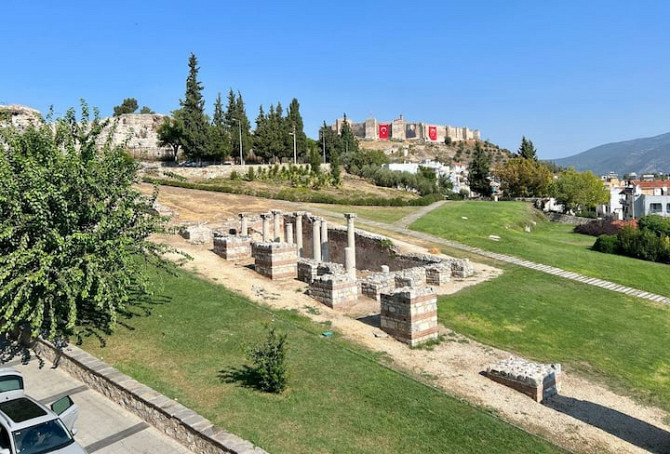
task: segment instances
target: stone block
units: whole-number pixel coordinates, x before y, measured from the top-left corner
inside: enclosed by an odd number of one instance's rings
[[[434,285],[438,286],[443,285],[451,281],[452,269],[450,264],[440,262],[432,265],[430,265],[425,268],[426,278],[426,283],[429,285]]]
[[[488,367],[486,372],[486,376],[494,381],[503,384],[532,398],[537,402],[541,402],[545,399],[556,394],[560,391],[562,383],[562,369],[560,364],[545,364],[535,363],[516,357],[511,357],[508,359],[502,360]]]
[[[215,237],[213,240],[214,247],[213,248],[213,252],[227,260],[238,260],[252,257],[251,250],[251,238],[248,236],[223,236],[221,237]]]
[[[212,241],[213,235],[212,229],[204,226],[198,225],[193,226],[189,226],[182,229],[180,233],[187,240],[191,243],[196,244],[205,244]]]
[[[334,309],[346,307],[357,300],[359,293],[358,282],[345,273],[338,273],[336,274],[326,274],[321,276],[317,276],[310,284],[309,289],[309,295],[318,301]]]
[[[431,340],[437,339],[438,335],[437,316],[437,296],[431,287],[404,287],[391,292],[381,294],[381,329],[400,341],[412,346],[416,346]]]
[[[295,279],[297,276],[297,245],[285,243],[252,243],[252,254],[254,258],[256,272],[273,280],[290,279]]]
[[[465,258],[466,259],[451,259],[450,262],[451,262],[452,276],[455,278],[466,278],[474,275],[474,269],[470,263],[469,259]]]
[[[395,288],[395,273],[383,272],[369,275],[367,278],[361,281],[361,293],[366,296],[376,300],[380,301],[380,295],[383,293],[391,293]]]

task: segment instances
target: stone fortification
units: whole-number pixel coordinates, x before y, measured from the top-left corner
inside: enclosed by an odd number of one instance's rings
[[[158,128],[166,116],[159,114],[124,114],[117,117],[112,117],[109,124],[103,131],[100,137],[102,141],[106,140],[108,135],[111,135],[111,139],[112,145],[120,145],[127,149],[135,159],[150,160],[169,160],[174,158],[172,149],[169,147],[160,147],[158,144]]]
[[[562,369],[560,364],[543,364],[535,363],[516,357],[511,357],[508,359],[502,360],[488,367],[486,373],[487,377],[499,383],[503,384],[528,396],[539,402],[559,392],[562,384]]]

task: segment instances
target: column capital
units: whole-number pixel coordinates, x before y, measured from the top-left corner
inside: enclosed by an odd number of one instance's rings
[[[356,219],[357,215],[356,213],[344,213],[344,217],[348,220]]]
[[[276,216],[277,215],[281,214],[282,212],[282,211],[277,209],[273,209],[272,211],[271,209],[271,213]]]
[[[263,212],[265,213],[260,213],[259,215],[261,219],[267,219],[271,217],[272,215],[271,213]]]

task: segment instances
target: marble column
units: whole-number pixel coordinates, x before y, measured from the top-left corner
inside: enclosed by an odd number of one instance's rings
[[[350,251],[351,256],[349,261],[345,260],[345,267],[348,265],[352,267],[354,270],[353,272],[355,277],[356,260],[355,237],[354,219],[356,218],[356,213],[345,213],[344,215],[347,220],[347,248],[352,250]],[[350,269],[347,267],[347,271],[351,273]]]
[[[327,223],[327,219],[322,219],[321,224],[321,257],[322,261],[327,262],[329,261],[328,232]]]
[[[248,227],[247,218],[245,213],[239,213],[238,215],[240,219],[240,236],[248,236]]]
[[[303,251],[303,234],[302,225],[303,217],[305,213],[304,211],[295,211],[296,237],[296,242],[298,253],[298,258],[302,257]]]
[[[274,225],[273,238],[272,242],[281,242],[280,219],[281,215],[281,211],[279,210],[271,210],[272,216],[273,214]]]
[[[311,217],[312,224],[312,228],[313,252],[313,259],[319,261],[321,260],[321,241],[320,234],[321,218],[317,217]]]
[[[289,244],[293,244],[293,224],[291,223],[285,223],[285,242]]]
[[[270,241],[269,234],[269,219],[271,215],[270,213],[261,213],[260,216],[262,220],[262,241],[264,242],[268,242]]]

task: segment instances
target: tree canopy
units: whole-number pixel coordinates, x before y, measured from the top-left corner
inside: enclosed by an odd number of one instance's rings
[[[537,151],[532,142],[532,141],[527,139],[523,135],[521,144],[517,154],[517,156],[524,159],[533,160],[537,160]]]
[[[490,175],[491,159],[490,155],[485,151],[480,142],[477,142],[475,148],[469,168],[469,172],[468,179],[471,190],[481,195],[487,197],[491,195]]]
[[[587,211],[593,209],[597,206],[609,202],[609,192],[599,177],[589,171],[583,172],[577,172],[574,168],[570,168],[561,173],[557,180],[552,184],[551,189],[552,195],[556,198],[557,202],[563,205],[565,212],[572,211]]]
[[[113,112],[114,110],[113,116],[119,116],[125,114],[134,113],[138,108],[138,101],[134,98],[127,98],[122,101],[121,105],[113,107]]]
[[[27,324],[33,335],[42,334],[49,338],[72,334],[75,329],[112,329],[118,316],[132,303],[148,291],[144,262],[151,259],[163,264],[160,255],[166,248],[147,241],[148,236],[162,228],[162,222],[152,209],[154,198],[144,197],[132,187],[137,164],[119,147],[112,148],[108,139],[102,147],[96,146],[105,123],[98,120],[97,113],[91,122],[88,108],[83,103],[81,117],[78,121],[72,108],[51,127],[45,124],[23,131],[12,128],[0,130],[0,201],[0,327],[3,332],[15,330]]]
[[[185,153],[189,158],[200,161],[206,154],[209,127],[207,119],[204,112],[204,106],[205,102],[202,95],[203,87],[202,83],[198,80],[199,67],[197,65],[197,57],[192,53],[189,58],[189,73],[186,82],[185,100],[180,101],[181,108],[175,113],[175,117],[182,123],[182,146]]]
[[[500,181],[502,190],[507,196],[514,197],[546,197],[549,193],[549,187],[553,180],[553,174],[544,163],[533,160],[520,157],[515,157],[503,164],[499,164],[496,168],[495,173]]]

